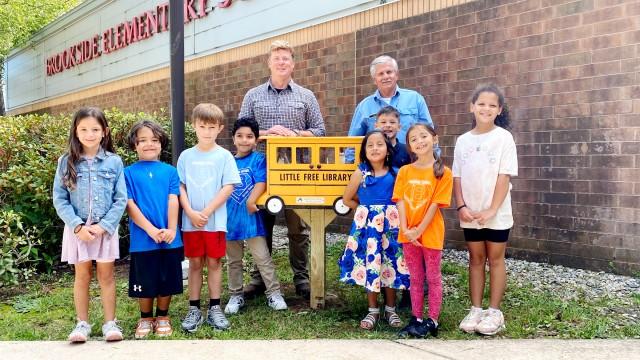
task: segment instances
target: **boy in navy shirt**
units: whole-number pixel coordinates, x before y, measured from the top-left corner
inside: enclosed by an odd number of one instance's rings
[[[168,137],[159,124],[146,120],[134,124],[128,136],[129,146],[138,153],[139,161],[124,169],[128,197],[127,210],[129,215],[130,243],[130,253],[131,257],[129,283],[129,297],[139,298],[140,316],[135,333],[135,338],[143,338],[152,332],[159,336],[168,336],[173,333],[168,313],[172,295],[183,293],[181,263],[184,253],[180,233],[177,229],[179,204],[179,177],[175,168],[158,160],[162,150],[168,143]],[[153,299],[157,299],[155,318],[153,314]]]
[[[381,130],[390,141],[393,147],[393,155],[391,163],[397,174],[399,168],[412,162],[403,139],[400,141],[396,138],[397,134],[400,129],[400,114],[393,106],[386,106],[381,108],[376,115],[376,120],[375,127]]]
[[[280,291],[280,285],[275,270],[275,266],[266,243],[264,226],[255,201],[266,189],[266,159],[262,153],[255,151],[256,143],[259,136],[259,124],[252,118],[241,118],[235,122],[232,132],[233,141],[237,151],[235,155],[236,164],[241,178],[241,183],[236,185],[226,205],[228,214],[227,227],[227,245],[226,250],[228,270],[228,282],[230,298],[225,308],[225,314],[236,314],[245,304],[243,293],[243,250],[245,243],[250,251],[266,287],[267,303],[274,310],[287,310],[287,305]]]

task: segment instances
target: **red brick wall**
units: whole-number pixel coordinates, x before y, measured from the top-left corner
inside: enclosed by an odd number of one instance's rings
[[[640,102],[640,3],[636,1],[595,0],[565,1],[536,0],[516,1],[484,0],[449,8],[297,47],[294,80],[316,92],[330,135],[345,135],[355,104],[374,90],[367,66],[375,56],[386,53],[399,59],[401,86],[415,89],[425,96],[441,137],[446,163],[451,164],[455,138],[470,128],[467,100],[473,88],[480,82],[494,81],[504,88],[514,122],[513,133],[518,146],[520,175],[512,180],[515,223],[509,246],[509,254],[518,257],[593,269],[631,273],[640,270]],[[186,75],[187,114],[199,101],[219,104],[229,119],[237,115],[243,97],[248,89],[265,81],[268,74],[265,55],[239,61]],[[168,81],[164,80],[80,102],[105,107],[115,106],[127,111],[152,111],[168,107],[169,97]],[[447,245],[457,247],[464,246],[453,210],[447,210]],[[45,110],[50,112],[71,111],[82,104],[74,103]],[[341,219],[333,226],[347,232],[348,220]]]

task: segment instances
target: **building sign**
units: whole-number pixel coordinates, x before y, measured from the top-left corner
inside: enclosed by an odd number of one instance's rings
[[[165,2],[148,11],[133,17],[130,21],[126,21],[107,29],[100,34],[96,34],[90,38],[82,41],[46,59],[46,75],[50,76],[60,73],[66,70],[97,58],[104,54],[108,54],[128,46],[133,43],[146,40],[156,34],[167,31],[169,27],[169,3]],[[184,0],[184,24],[205,17],[216,8],[227,8],[231,6],[233,0],[219,0],[212,6],[208,8],[208,0]]]

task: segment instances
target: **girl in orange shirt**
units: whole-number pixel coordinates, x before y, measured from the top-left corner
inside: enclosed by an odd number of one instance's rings
[[[439,140],[434,129],[426,124],[418,123],[410,127],[406,136],[406,141],[414,162],[401,168],[397,176],[392,198],[396,203],[400,217],[400,230],[398,242],[402,243],[403,251],[410,275],[410,292],[413,316],[409,324],[400,331],[399,336],[424,337],[428,335],[437,336],[439,315],[442,301],[442,283],[440,266],[444,239],[444,220],[439,208],[449,206],[452,192],[453,183],[451,170],[444,165],[442,160],[434,148]],[[429,291],[428,296],[428,318],[423,320],[423,309],[424,299],[423,286],[425,279],[425,267]]]

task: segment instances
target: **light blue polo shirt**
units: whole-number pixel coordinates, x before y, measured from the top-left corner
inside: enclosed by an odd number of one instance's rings
[[[183,151],[178,160],[177,167],[180,183],[185,184],[191,208],[197,211],[203,210],[219,192],[224,185],[238,185],[241,181],[233,155],[227,150],[217,145],[215,148],[209,151],[201,151],[194,147]],[[184,211],[182,217],[182,231],[206,231],[210,232],[227,231],[227,217],[226,204],[223,204],[212,213],[206,225],[202,228],[195,228]]]

